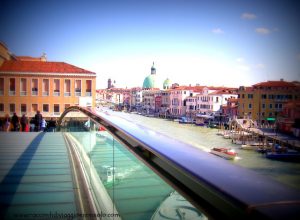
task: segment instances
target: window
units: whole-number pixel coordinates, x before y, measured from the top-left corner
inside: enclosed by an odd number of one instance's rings
[[[54,87],[53,96],[60,96],[60,80],[58,79],[54,79],[54,85],[53,89]]]
[[[253,94],[248,94],[248,99],[253,99]]]
[[[262,99],[266,99],[267,97],[267,95],[266,94],[262,94],[261,97]]]
[[[60,107],[59,104],[54,104],[54,113],[55,115],[59,115],[60,111]]]
[[[38,79],[32,79],[31,86],[31,92],[32,96],[37,96],[38,94]]]
[[[265,104],[263,102],[262,107],[262,109],[265,109]]]
[[[43,104],[43,112],[49,112],[49,104]]]
[[[27,94],[27,79],[25,78],[21,78],[20,81],[20,96],[26,96]]]
[[[219,100],[219,97],[216,97],[216,101],[218,104]]]
[[[0,78],[0,95],[4,95],[4,78]]]
[[[81,96],[81,80],[75,80],[75,96]]]
[[[248,106],[249,109],[252,109],[252,105],[251,102]]]
[[[42,90],[43,96],[49,96],[49,79],[43,79],[43,86],[42,84],[43,89]]]
[[[71,96],[71,80],[70,79],[66,79],[64,85],[64,96]]]
[[[14,113],[15,111],[15,104],[11,104],[10,103],[9,108],[10,113]]]
[[[15,90],[15,78],[10,78],[9,81],[9,94],[10,96],[14,96],[16,91]]]
[[[21,114],[23,114],[27,112],[27,108],[26,104],[21,104]]]
[[[2,103],[0,103],[0,112],[4,112],[4,104]]]
[[[269,116],[272,117],[273,115],[272,111],[271,113],[270,111]]]
[[[245,98],[245,94],[242,94],[242,98],[244,99]]]
[[[92,96],[91,90],[92,88],[92,81],[90,80],[86,80],[86,96]]]

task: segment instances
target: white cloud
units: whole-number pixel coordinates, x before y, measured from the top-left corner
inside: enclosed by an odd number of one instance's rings
[[[242,14],[241,17],[242,19],[246,19],[251,20],[255,19],[258,17],[254,14],[252,13],[248,13],[246,12]]]
[[[225,32],[223,30],[219,28],[216,28],[211,31],[215,34],[222,34]]]
[[[255,29],[256,33],[264,35],[267,35],[271,33],[270,29],[262,27],[258,28]]]

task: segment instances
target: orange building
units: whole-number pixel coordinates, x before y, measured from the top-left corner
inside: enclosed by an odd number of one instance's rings
[[[0,67],[0,118],[7,114],[12,115],[15,111],[19,117],[20,116],[25,113],[30,117],[34,116],[37,110],[39,110],[45,118],[55,117],[59,117],[66,107],[73,105],[89,106],[93,107],[95,106],[96,86],[96,73],[84,69],[62,62],[47,62],[45,56],[40,57],[42,58],[22,57],[15,57],[9,60],[5,59]]]

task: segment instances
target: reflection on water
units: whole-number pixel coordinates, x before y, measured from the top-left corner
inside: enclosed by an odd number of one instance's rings
[[[144,126],[171,137],[190,144],[198,148],[207,152],[213,147],[229,147],[235,149],[240,159],[232,161],[227,161],[237,165],[248,168],[266,176],[273,178],[295,188],[300,189],[300,163],[295,163],[285,162],[266,159],[264,155],[250,150],[243,150],[239,149],[240,145],[233,144],[230,139],[225,139],[220,136],[216,135],[218,129],[214,129],[192,125],[182,124],[164,119],[152,118],[146,117],[139,115],[120,112],[110,112],[110,114],[114,114],[134,123]]]

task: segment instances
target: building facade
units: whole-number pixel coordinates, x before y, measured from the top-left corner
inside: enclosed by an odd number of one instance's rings
[[[278,81],[271,81],[263,82],[256,84],[251,87],[245,87],[241,86],[238,91],[238,104],[239,102],[238,111],[238,117],[242,118],[247,117],[261,124],[270,123],[275,122],[278,115],[283,109],[283,105],[288,102],[295,100],[299,100],[300,96],[300,87],[295,83],[291,82],[287,82],[283,80]]]
[[[5,114],[12,115],[15,111],[19,116],[25,114],[30,117],[33,117],[38,109],[46,118],[55,117],[59,117],[66,108],[73,105],[77,105],[91,107],[95,106],[96,77],[96,73],[62,62],[48,62],[44,59],[36,59],[28,57],[16,57],[16,60],[5,60],[0,67],[0,117],[7,115]]]

